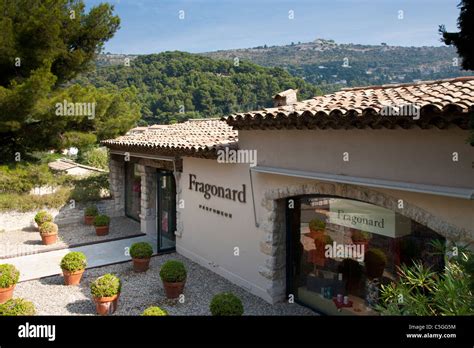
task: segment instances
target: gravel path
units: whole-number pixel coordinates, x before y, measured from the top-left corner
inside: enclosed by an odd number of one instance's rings
[[[111,219],[109,235],[105,236],[97,236],[94,227],[83,224],[83,223],[64,225],[59,226],[58,242],[52,245],[43,245],[39,232],[36,228],[27,229],[3,232],[0,233],[0,258],[12,257],[61,248],[65,248],[84,243],[91,243],[141,234],[140,229],[140,224],[134,220],[124,217],[117,217]]]
[[[91,298],[89,287],[90,282],[97,277],[106,273],[112,273],[120,277],[122,281],[122,290],[116,315],[140,315],[148,306],[157,305],[167,310],[170,315],[210,315],[209,304],[214,294],[230,290],[242,300],[246,315],[316,315],[312,311],[297,304],[283,303],[272,305],[233,284],[216,274],[177,254],[176,253],[152,257],[150,268],[146,273],[134,273],[130,262],[86,270],[80,286],[64,286],[62,276],[56,276],[20,283],[16,286],[14,297],[26,298],[35,304],[38,315],[96,315],[95,306]],[[188,277],[184,293],[185,297],[184,304],[178,301],[166,299],[159,275],[159,270],[162,264],[169,259],[178,259],[184,262],[188,273]]]

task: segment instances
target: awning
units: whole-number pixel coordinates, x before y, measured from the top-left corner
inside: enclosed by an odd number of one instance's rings
[[[385,180],[361,177],[332,174],[316,172],[296,170],[283,168],[260,166],[251,167],[251,172],[272,174],[309,179],[347,184],[406,191],[437,195],[474,200],[474,188],[466,188],[443,186],[428,185],[397,181]]]

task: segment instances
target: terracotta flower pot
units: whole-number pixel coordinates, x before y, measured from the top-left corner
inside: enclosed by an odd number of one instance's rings
[[[6,302],[12,298],[15,286],[16,285],[13,285],[7,288],[0,288],[0,304],[2,304]]]
[[[85,270],[81,270],[73,272],[68,271],[63,269],[63,273],[64,277],[65,285],[78,285],[80,282],[82,277]]]
[[[84,218],[84,223],[87,225],[92,225],[94,220],[95,216],[92,215],[92,216],[85,215]]]
[[[132,258],[133,262],[133,268],[135,272],[144,272],[148,270],[149,268],[150,258]]]
[[[171,299],[178,298],[180,294],[182,294],[184,290],[185,282],[186,281],[180,282],[171,283],[163,281],[163,284],[166,295],[167,298]]]
[[[108,234],[109,232],[109,226],[107,225],[105,226],[95,226],[96,234],[98,236],[104,236]]]
[[[94,298],[96,305],[96,310],[98,314],[103,316],[112,314],[116,311],[120,294],[119,294],[109,297]]]
[[[310,228],[310,238],[317,239],[323,237],[325,234],[325,230],[315,230]]]
[[[41,234],[42,241],[44,245],[49,245],[53,244],[57,242],[57,233],[55,234]]]

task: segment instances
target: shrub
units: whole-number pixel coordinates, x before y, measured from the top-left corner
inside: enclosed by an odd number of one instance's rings
[[[351,238],[353,242],[362,242],[367,241],[371,239],[371,234],[368,232],[357,230],[356,230],[352,232]]]
[[[85,215],[88,216],[97,216],[99,213],[97,207],[94,205],[90,206],[87,206],[85,210]]]
[[[87,264],[87,260],[85,255],[81,252],[70,252],[64,256],[61,261],[60,265],[61,269],[71,272],[75,272],[78,271],[83,270],[86,268]]]
[[[151,244],[146,242],[140,242],[138,243],[134,243],[130,248],[130,254],[132,258],[136,258],[140,259],[149,258],[152,256],[153,252],[153,248]]]
[[[46,211],[42,210],[43,211],[40,211],[36,214],[34,219],[38,226],[41,226],[43,223],[48,222],[52,222],[53,220],[53,218],[51,214]]]
[[[160,308],[161,307],[154,306],[150,306],[152,307],[149,307],[143,311],[142,316],[166,316],[168,315],[167,311]]]
[[[121,290],[121,283],[120,279],[116,276],[112,274],[105,274],[92,282],[90,287],[92,296],[96,298],[105,297],[110,297],[119,294]]]
[[[74,189],[73,189],[71,194],[71,198],[78,202],[86,202],[97,201],[106,197],[110,196],[108,176],[107,172],[102,174],[92,175],[85,178],[80,178],[73,180]]]
[[[10,264],[1,264],[0,267],[0,288],[7,288],[11,286],[16,284],[18,282],[20,273],[16,268],[16,267]]]
[[[163,264],[160,270],[160,276],[163,281],[171,283],[182,282],[186,279],[187,273],[183,263],[179,261],[175,260],[169,260]]]
[[[108,153],[106,149],[107,148],[95,147],[79,153],[78,162],[92,167],[103,169],[108,169]]]
[[[0,304],[0,316],[30,316],[35,314],[35,308],[32,302],[19,298],[14,298],[16,299],[11,299],[4,303],[5,304]]]
[[[325,222],[318,219],[314,219],[309,222],[309,226],[310,230],[314,231],[323,230],[326,228],[326,224]]]
[[[54,175],[46,164],[22,163],[17,163],[13,164],[0,166],[0,192],[5,193],[27,193],[36,186],[56,186],[62,182],[62,175]]]
[[[57,234],[58,232],[58,225],[52,222],[46,222],[41,225],[40,224],[39,230],[40,234],[44,235],[53,234]]]
[[[54,208],[58,209],[65,205],[70,199],[71,188],[67,187],[62,187],[52,194],[39,195],[35,195],[11,193],[0,194],[0,211],[18,211],[25,212],[45,208],[53,209]]]
[[[222,293],[214,296],[211,301],[210,306],[210,310],[213,316],[240,316],[244,313],[244,309],[241,301],[238,297],[231,293]]]
[[[97,215],[94,219],[94,223],[93,221],[94,226],[108,226],[110,222],[110,218],[108,216],[104,215]]]

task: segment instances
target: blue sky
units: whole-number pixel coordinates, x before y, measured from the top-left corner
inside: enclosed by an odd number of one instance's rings
[[[459,0],[108,0],[84,0],[88,8],[102,2],[109,2],[115,6],[115,12],[121,19],[121,28],[105,46],[105,52],[139,54],[155,53],[170,50],[179,50],[191,52],[203,52],[224,49],[253,47],[263,45],[281,45],[299,41],[306,42],[319,38],[332,39],[339,43],[379,44],[385,42],[390,45],[413,46],[442,46],[437,32],[439,24],[445,24],[448,30],[456,30],[456,22],[459,12],[457,5]],[[180,11],[184,11],[184,19],[179,19]],[[294,18],[290,19],[290,11],[294,14]],[[399,19],[400,13],[404,18]]]

